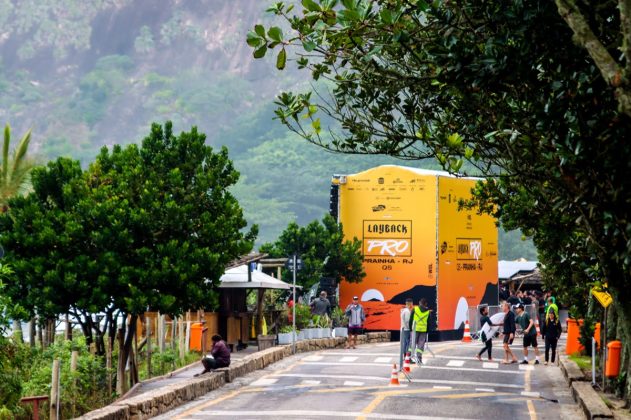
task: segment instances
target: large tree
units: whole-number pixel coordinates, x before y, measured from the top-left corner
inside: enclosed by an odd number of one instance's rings
[[[302,262],[302,268],[296,274],[296,282],[306,289],[314,285],[323,277],[331,278],[337,283],[343,280],[350,282],[359,282],[366,276],[362,265],[361,242],[356,238],[349,240],[344,238],[341,224],[337,223],[331,216],[327,215],[323,219],[321,223],[316,220],[303,227],[294,222],[290,223],[275,243],[264,244],[260,249],[273,257],[290,257],[295,254]],[[288,270],[284,270],[285,281],[292,282],[292,273]]]
[[[12,201],[9,212],[0,218],[0,226],[4,231],[2,242],[8,249],[7,258],[15,264],[15,282],[7,288],[23,300],[33,312],[53,315],[70,311],[83,318],[84,331],[96,328],[99,335],[103,333],[92,320],[93,313],[104,313],[110,326],[115,327],[118,315],[129,321],[123,331],[124,341],[119,363],[123,368],[131,355],[137,317],[149,309],[175,315],[187,310],[210,306],[217,298],[214,286],[230,261],[251,250],[256,233],[256,226],[244,233],[247,224],[238,203],[228,190],[239,179],[225,149],[215,152],[205,144],[205,136],[194,129],[175,137],[169,122],[163,127],[153,124],[150,135],[139,146],[105,148],[85,172],[74,162],[62,159],[51,163],[34,175],[35,193],[25,198]],[[137,378],[132,369],[131,383]]]
[[[590,3],[565,0],[496,1],[350,0],[302,0],[302,14],[296,15],[291,5],[278,3],[269,9],[286,20],[290,32],[286,36],[279,25],[268,29],[258,25],[247,37],[257,59],[271,49],[278,49],[277,68],[285,68],[289,49],[296,46],[298,67],[309,70],[314,79],[327,78],[330,91],[279,94],[277,118],[307,139],[328,149],[349,153],[382,153],[408,159],[436,158],[450,171],[487,177],[488,181],[477,188],[477,204],[496,215],[507,226],[520,227],[534,238],[552,281],[566,290],[581,289],[584,293],[592,282],[608,280],[621,323],[625,353],[624,368],[629,372],[631,348],[631,189],[631,146],[628,142],[631,113],[629,105],[631,74],[631,28],[629,0]],[[322,131],[323,121],[331,122],[330,136]],[[472,166],[462,166],[466,159]]]

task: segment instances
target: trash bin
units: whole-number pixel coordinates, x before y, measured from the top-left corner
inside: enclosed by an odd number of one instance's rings
[[[190,350],[201,351],[202,349],[202,343],[203,323],[192,323],[191,326],[190,337],[189,348]]]
[[[580,331],[579,329],[581,324],[583,323],[583,320],[569,319],[567,321],[567,333],[566,350],[566,354],[570,355],[574,353],[580,352],[582,346],[581,346],[579,341]]]
[[[620,341],[613,341],[607,344],[607,353],[605,371],[605,375],[608,377],[615,377],[619,375],[620,365],[620,354],[622,345]]]

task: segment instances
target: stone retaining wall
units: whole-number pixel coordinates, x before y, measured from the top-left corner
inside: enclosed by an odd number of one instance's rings
[[[140,420],[150,418],[164,413],[220,387],[227,382],[232,382],[236,378],[266,367],[292,354],[292,344],[269,348],[249,355],[239,360],[234,360],[228,368],[217,369],[213,373],[194,378],[185,379],[178,383],[165,386],[131,398],[116,402],[110,405],[88,413],[78,418],[85,420]],[[296,352],[304,352],[343,347],[346,342],[345,336],[335,338],[327,338],[303,340],[296,343]],[[358,336],[358,344],[390,341],[390,332],[370,332],[366,334]]]

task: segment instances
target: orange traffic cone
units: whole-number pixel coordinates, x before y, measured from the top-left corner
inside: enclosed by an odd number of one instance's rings
[[[472,342],[472,339],[470,333],[469,321],[467,319],[465,322],[464,334],[463,335],[462,342]]]
[[[396,386],[400,385],[399,382],[398,374],[396,366],[396,364],[393,364],[393,369],[391,373],[391,376],[390,385],[396,385]]]
[[[539,320],[538,322],[538,317],[535,317],[535,323],[537,336],[541,335],[540,331]]]
[[[403,368],[403,372],[408,373],[412,372],[411,371],[410,366],[410,354],[411,353],[407,352],[404,361]]]

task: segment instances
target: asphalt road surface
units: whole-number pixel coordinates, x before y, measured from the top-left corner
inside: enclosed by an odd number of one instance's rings
[[[532,352],[530,365],[500,364],[503,354],[500,341],[494,341],[494,362],[480,362],[473,357],[481,346],[477,343],[445,342],[429,344],[435,356],[426,354],[423,366],[412,365],[409,381],[402,373],[398,375],[400,385],[391,385],[393,363],[398,363],[398,343],[385,343],[362,345],[350,350],[335,349],[294,355],[264,369],[253,373],[210,393],[203,397],[157,418],[162,419],[349,419],[495,419],[580,419],[584,416],[573,400],[560,370],[557,366],[534,365]],[[523,355],[517,342],[513,348],[518,358]]]

